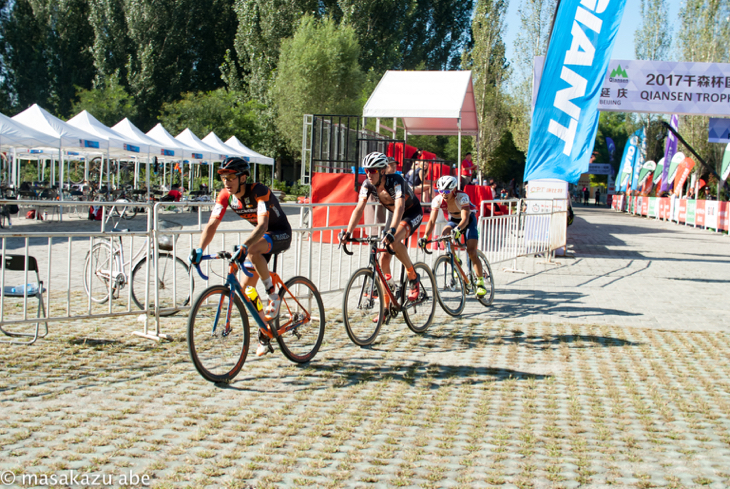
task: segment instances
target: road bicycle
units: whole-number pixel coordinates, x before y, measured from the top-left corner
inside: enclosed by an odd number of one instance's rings
[[[437,294],[438,302],[447,314],[454,316],[461,314],[465,307],[467,294],[476,296],[476,283],[477,279],[476,270],[466,250],[465,246],[453,240],[453,236],[449,234],[432,240],[427,240],[424,244],[435,243],[444,243],[446,253],[438,257],[434,263],[433,270],[437,287]],[[494,296],[494,281],[491,267],[486,257],[481,251],[477,249],[477,255],[481,263],[485,287],[488,293],[483,297],[476,297],[483,306],[491,306]],[[462,259],[458,256],[457,251],[462,251],[466,256],[466,273],[462,267]],[[422,249],[427,254],[432,254],[425,245]]]
[[[423,262],[413,264],[415,270],[420,276],[420,289],[418,298],[414,301],[407,300],[407,277],[405,273],[405,267],[401,264],[400,282],[392,289],[388,286],[382,287],[387,283],[377,258],[378,254],[384,252],[395,254],[389,245],[384,248],[377,247],[381,240],[377,235],[364,238],[350,238],[348,242],[370,244],[370,261],[368,266],[357,270],[351,277],[346,286],[343,299],[343,315],[347,334],[354,343],[360,346],[372,345],[378,335],[384,321],[387,325],[401,311],[409,329],[418,334],[424,333],[432,323],[435,311],[435,280],[431,269]],[[339,243],[346,254],[350,256],[354,254],[347,249],[347,241]],[[390,300],[388,309],[386,312],[383,299],[385,293]]]
[[[131,299],[140,309],[154,308],[155,294],[155,267],[157,271],[157,283],[160,312],[160,316],[171,316],[178,312],[178,308],[187,305],[190,300],[190,292],[194,286],[193,278],[189,273],[189,268],[186,262],[170,253],[173,249],[171,237],[163,235],[158,238],[159,254],[150,253],[152,266],[149,270],[149,295],[147,308],[143,306],[145,295],[145,285],[148,275],[148,260],[147,256],[148,238],[145,238],[130,260],[125,260],[125,252],[122,240],[122,234],[130,230],[116,228],[111,230],[116,236],[96,242],[86,256],[83,275],[84,289],[95,303],[104,303],[111,298],[116,299],[127,285],[131,283]],[[161,220],[160,227],[170,229],[178,226]],[[125,271],[131,269],[131,281]]]
[[[228,259],[229,269],[225,284],[208,287],[197,296],[190,310],[187,327],[187,340],[190,357],[196,369],[202,377],[211,382],[220,383],[230,382],[240,371],[248,355],[250,338],[248,311],[259,329],[259,336],[272,353],[271,340],[275,338],[281,350],[288,359],[296,363],[305,363],[312,360],[320,348],[325,333],[325,314],[323,302],[315,285],[308,279],[300,276],[294,277],[284,283],[275,272],[271,272],[271,278],[281,300],[279,315],[267,324],[261,317],[256,306],[243,290],[236,276],[239,269],[247,276],[253,276],[252,268],[247,265],[241,248],[236,247],[234,254],[222,251],[214,255],[203,256],[201,260]],[[204,280],[208,280],[197,264],[197,271]],[[278,255],[274,254],[274,270]]]

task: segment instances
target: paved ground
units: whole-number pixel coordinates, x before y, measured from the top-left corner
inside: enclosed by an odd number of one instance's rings
[[[729,237],[592,208],[578,208],[576,222],[570,229],[570,258],[559,259],[560,268],[523,259],[516,264],[529,275],[498,272],[495,305],[486,311],[472,300],[463,316],[455,320],[442,314],[424,336],[414,336],[400,319],[387,326],[372,349],[358,349],[347,340],[336,303],[328,308],[327,339],[316,359],[305,367],[291,364],[279,352],[263,359],[249,358],[233,384],[217,387],[200,379],[189,361],[184,337],[185,317],[168,318],[163,325],[177,340],[159,345],[128,335],[139,326],[134,317],[53,325],[50,337],[28,348],[0,346],[0,473],[7,485],[20,485],[23,476],[103,475],[117,486],[129,481],[130,472],[157,487],[668,487],[730,487],[730,338],[723,298],[730,269]]]

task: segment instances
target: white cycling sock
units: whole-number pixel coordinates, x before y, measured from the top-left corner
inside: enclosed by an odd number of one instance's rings
[[[267,292],[273,287],[273,281],[271,277],[267,278],[269,279],[263,280],[262,281],[262,282]]]

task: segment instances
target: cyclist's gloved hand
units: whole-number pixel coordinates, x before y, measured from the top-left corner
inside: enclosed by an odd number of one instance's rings
[[[234,248],[234,256],[236,256],[236,260],[238,261],[242,261],[248,253],[248,249],[247,245],[243,244],[241,245],[235,245]]]
[[[189,264],[194,265],[199,265],[202,260],[203,251],[200,247],[190,252],[188,259]]]
[[[425,249],[427,245],[427,239],[424,237],[422,237],[418,239],[417,243],[420,249]]]
[[[462,235],[462,231],[457,227],[453,229],[452,235],[454,240],[458,242],[460,241]]]
[[[390,244],[394,242],[394,237],[396,230],[393,226],[389,229],[384,231],[383,238],[383,242],[387,244]]]
[[[350,233],[343,230],[338,235],[338,239],[340,243],[348,242],[350,239],[351,235]]]

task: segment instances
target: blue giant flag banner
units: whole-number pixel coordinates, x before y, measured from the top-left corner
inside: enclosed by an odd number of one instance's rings
[[[671,161],[677,150],[678,141],[676,136],[669,130],[668,133],[664,158],[665,163],[662,172],[660,192],[667,192],[671,187],[670,182],[668,182],[668,174]],[[678,127],[679,121],[678,116],[675,114],[671,116],[670,125],[675,131]]]
[[[533,114],[524,182],[539,179],[558,179],[573,183],[577,182],[581,174],[587,171],[598,125],[598,103],[615,39],[623,13],[626,0],[562,0],[559,4]]]
[[[617,187],[618,191],[625,191],[630,183],[633,172],[634,164],[637,154],[640,141],[639,132],[643,130],[636,131],[629,139],[625,147],[618,174],[618,180]]]
[[[639,145],[634,162],[631,190],[636,190],[640,180],[640,173],[646,159],[647,149],[647,145],[644,127],[634,133],[639,137]]]

